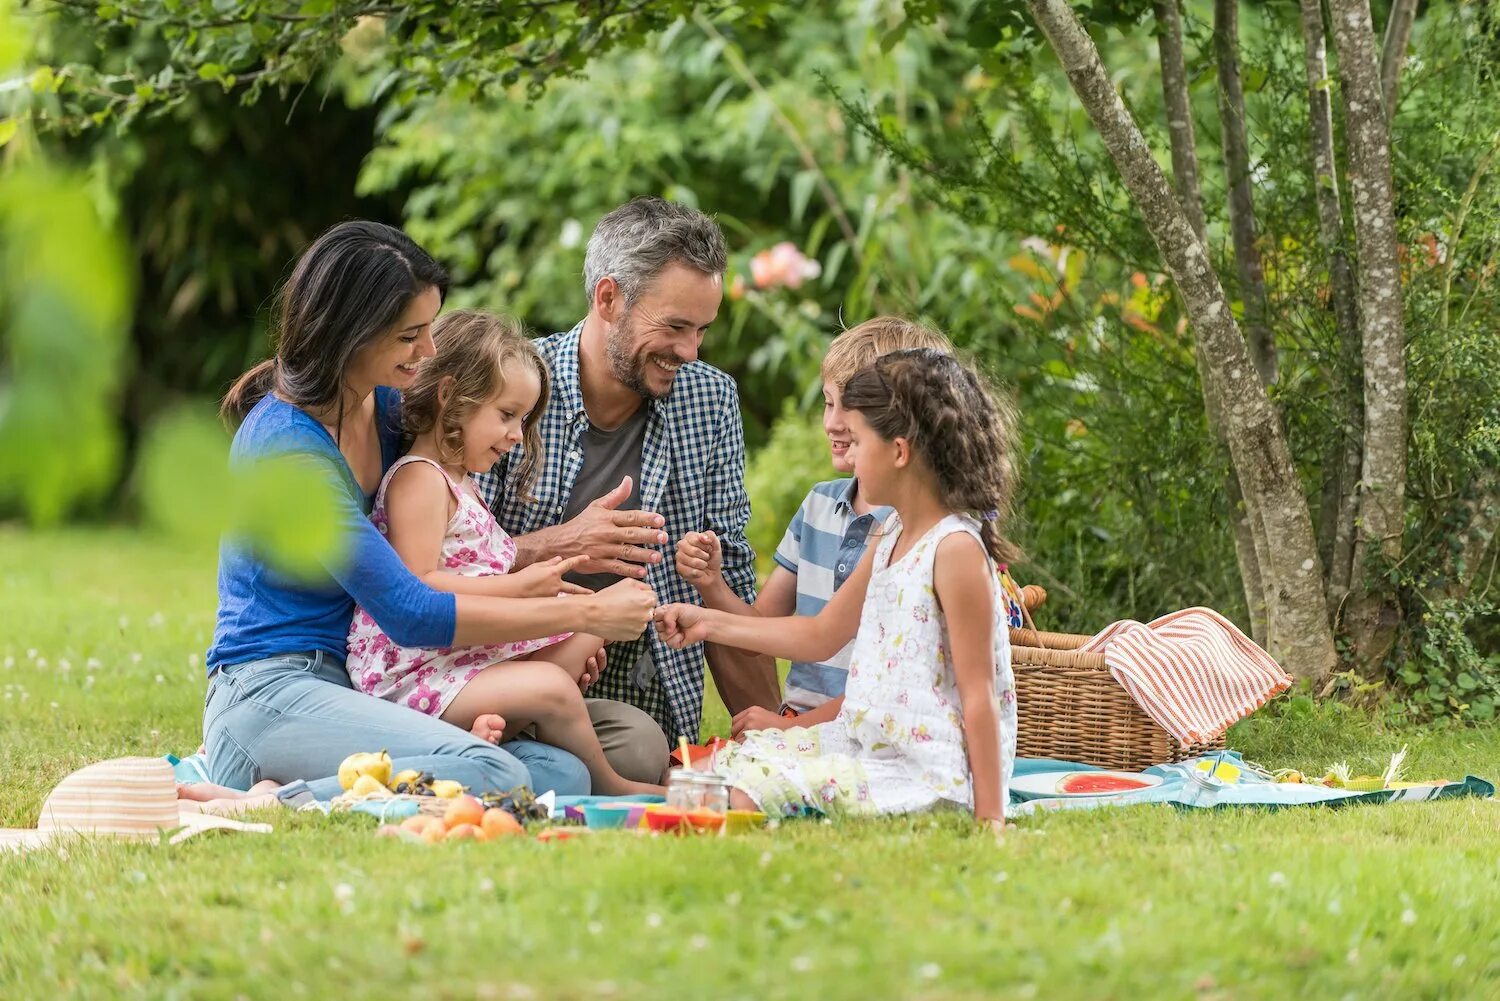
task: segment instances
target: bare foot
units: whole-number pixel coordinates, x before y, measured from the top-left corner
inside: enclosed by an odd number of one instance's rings
[[[202,802],[242,799],[250,797],[258,797],[281,788],[281,784],[271,780],[265,780],[256,784],[248,791],[242,791],[211,783],[177,784],[177,798],[183,800]]]
[[[498,744],[503,736],[506,723],[505,719],[497,714],[482,714],[477,716],[471,730],[474,735],[492,744]]]

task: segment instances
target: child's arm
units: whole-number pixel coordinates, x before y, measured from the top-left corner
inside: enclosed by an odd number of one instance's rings
[[[1001,769],[993,646],[995,622],[992,588],[995,582],[980,542],[968,533],[955,533],[940,541],[934,564],[934,590],[946,621],[961,706],[963,727],[974,791],[974,811],[977,819],[998,826],[1003,823],[1005,805],[1001,800]]]
[[[444,474],[428,463],[409,463],[396,471],[386,489],[387,540],[413,574],[434,590],[491,597],[527,598],[556,596],[560,593],[587,593],[587,589],[561,579],[584,562],[587,557],[553,558],[512,573],[472,577],[449,572],[440,566],[442,545],[455,505]]]
[[[796,590],[796,576],[778,563],[753,605],[748,604],[729,587],[722,574],[722,553],[717,536],[712,532],[693,532],[686,535],[678,544],[676,552],[676,567],[679,574],[697,589],[706,607],[733,614],[778,617],[791,615],[795,612]]]
[[[656,610],[657,630],[669,646],[678,648],[704,641],[737,647],[785,659],[814,662],[828,660],[855,637],[871,571],[875,547],[867,550],[858,567],[825,607],[815,616],[762,617],[758,615],[736,615],[692,605],[676,604],[661,606]]]

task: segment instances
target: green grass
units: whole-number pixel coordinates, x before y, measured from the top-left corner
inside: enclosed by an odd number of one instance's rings
[[[804,997],[1059,998],[1500,997],[1498,803],[1472,800],[1375,808],[1179,814],[1165,809],[1111,810],[1028,819],[999,846],[954,817],[839,825],[809,823],[738,839],[680,841],[608,836],[577,844],[504,843],[429,847],[375,840],[367,822],[267,812],[274,836],[207,836],[173,847],[96,843],[0,860],[0,997],[367,998]],[[76,766],[108,756],[191,751],[198,743],[203,685],[201,658],[213,617],[213,557],[139,534],[105,530],[36,535],[0,528],[0,825],[29,825],[50,786]],[[1500,774],[1500,730],[1443,728],[1395,732],[1357,713],[1306,705],[1240,726],[1231,741],[1260,763],[1320,769],[1336,758],[1370,769],[1405,742],[1413,775]],[[723,727],[722,707],[713,706],[709,727]]]

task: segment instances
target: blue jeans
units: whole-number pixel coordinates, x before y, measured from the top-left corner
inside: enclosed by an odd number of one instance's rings
[[[475,792],[510,789],[525,784],[540,792],[553,788],[560,795],[587,795],[590,791],[590,776],[579,758],[558,748],[530,740],[514,740],[498,748],[449,723],[353,689],[342,662],[321,652],[291,654],[220,668],[210,680],[204,719],[204,736],[211,780],[239,790],[265,779],[285,783],[302,778],[317,799],[328,800],[342,792],[335,773],[348,754],[386,749],[393,759],[393,770],[416,769],[459,782]]]

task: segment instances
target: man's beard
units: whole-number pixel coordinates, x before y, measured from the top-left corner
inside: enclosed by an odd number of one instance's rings
[[[670,394],[670,384],[666,390],[659,392],[652,390],[645,376],[645,367],[651,360],[632,353],[635,339],[635,326],[631,314],[627,313],[609,334],[606,340],[606,356],[613,374],[625,386],[645,398],[660,398]]]

